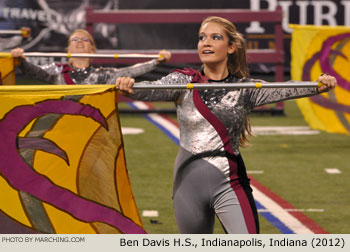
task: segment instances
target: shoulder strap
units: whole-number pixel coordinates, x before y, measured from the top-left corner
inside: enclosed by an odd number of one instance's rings
[[[201,72],[192,68],[184,68],[183,70],[179,69],[174,70],[174,72],[179,72],[186,75],[193,76],[192,81],[192,82],[197,83],[207,83],[209,79],[209,78],[201,74]]]
[[[62,73],[66,84],[70,85],[74,85],[76,84],[70,76],[69,73],[70,71],[71,73],[72,69],[68,64],[61,64],[57,63],[56,65],[61,66],[63,66],[63,68],[61,72]]]

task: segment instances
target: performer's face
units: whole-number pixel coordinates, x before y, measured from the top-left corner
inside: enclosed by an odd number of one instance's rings
[[[203,25],[200,29],[199,33],[198,50],[199,56],[203,64],[213,64],[227,63],[228,58],[228,54],[232,54],[236,48],[230,42],[229,44],[229,39],[226,33],[220,25],[214,22],[210,22]]]
[[[84,33],[80,32],[76,32],[70,36],[69,45],[67,49],[68,52],[71,53],[94,53],[93,47],[91,42],[88,37]]]

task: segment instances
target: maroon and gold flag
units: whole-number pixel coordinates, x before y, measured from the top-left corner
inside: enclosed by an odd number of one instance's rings
[[[10,58],[0,58],[0,85],[15,85],[16,83],[15,69],[14,58]]]
[[[337,79],[338,85],[334,90],[314,96],[306,98],[298,99],[297,103],[305,119],[312,128],[329,132],[350,135],[350,63],[349,59],[350,51],[350,26],[324,26],[302,25],[290,25],[293,29],[292,37],[291,50],[292,59],[291,64],[291,74],[293,80],[314,81],[323,73],[327,73],[333,76]]]
[[[81,234],[96,233],[145,233],[138,212],[132,192],[126,167],[122,137],[117,108],[117,92],[112,85],[53,85],[45,86],[0,86],[0,227],[0,233],[77,233]]]

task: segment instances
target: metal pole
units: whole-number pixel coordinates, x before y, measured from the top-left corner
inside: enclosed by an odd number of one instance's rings
[[[266,83],[258,82],[236,83],[214,83],[216,84],[208,83],[210,84],[204,83],[198,83],[176,84],[164,84],[160,85],[150,84],[135,83],[132,89],[191,89],[230,89],[253,88],[307,88],[318,87],[323,84],[316,82],[298,82],[272,82]]]
[[[20,35],[25,38],[30,36],[31,34],[31,29],[27,27],[23,27],[19,30],[0,30],[0,35],[3,34],[7,35],[8,34],[16,35]]]
[[[23,33],[19,30],[0,30],[0,34],[16,34],[17,35],[18,34],[19,35]]]
[[[161,55],[155,54],[100,54],[78,53],[51,53],[31,52],[25,52],[22,56],[29,57],[56,57],[77,58],[111,58],[118,59],[116,58],[135,59],[158,59],[162,57]],[[7,58],[12,57],[11,53],[9,52],[0,52],[0,57],[4,58],[7,57]]]
[[[157,59],[161,56],[157,54],[149,54],[151,55],[145,54],[103,54],[75,53],[48,53],[32,52],[28,52],[23,54],[24,56],[33,57],[57,57],[78,58],[128,58],[149,59]]]

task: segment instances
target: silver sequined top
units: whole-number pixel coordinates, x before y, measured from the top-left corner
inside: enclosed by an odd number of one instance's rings
[[[139,63],[128,67],[120,68],[100,67],[96,67],[90,66],[86,68],[77,68],[71,67],[72,69],[69,73],[70,78],[77,84],[115,84],[116,79],[123,76],[136,77],[151,71],[155,68],[157,64],[157,60],[153,60],[143,63]],[[57,84],[67,84],[62,73],[63,65],[53,63],[41,66],[35,65],[27,61],[23,60],[20,66],[20,68],[24,74],[33,78],[39,80],[50,83]]]
[[[245,120],[254,107],[289,99],[314,95],[318,93],[316,88],[275,88],[277,89],[270,88],[266,89],[249,89],[227,90],[223,89],[209,90],[200,90],[199,93],[205,104],[209,109],[224,125],[230,137],[230,143],[236,155],[239,154],[240,134],[244,126]],[[193,97],[193,90],[173,90],[156,89],[152,90],[137,90],[129,97],[136,100],[151,101],[174,101],[176,106],[177,115],[180,131],[180,147],[190,152],[194,155],[205,152],[212,151],[224,151],[223,143],[217,131],[199,111],[194,104]],[[186,75],[178,72],[174,72],[157,81],[151,82],[142,82],[154,85],[188,83],[192,82],[192,76]],[[209,162],[216,166],[227,176],[229,176],[229,166],[226,158],[216,156],[204,158]],[[240,79],[232,76],[226,81],[233,82],[261,82],[260,80],[244,79]]]

